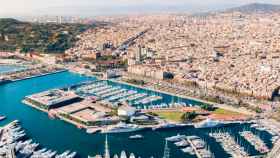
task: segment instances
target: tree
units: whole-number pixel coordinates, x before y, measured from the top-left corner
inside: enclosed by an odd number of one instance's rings
[[[191,121],[196,118],[197,114],[197,113],[193,111],[194,112],[187,112],[182,115],[181,120],[185,122],[186,121]]]
[[[262,113],[262,109],[260,107],[256,107],[255,109],[256,113]]]
[[[203,104],[202,106],[201,104],[201,109],[208,110],[206,111],[211,111],[215,110],[214,106],[210,104]]]

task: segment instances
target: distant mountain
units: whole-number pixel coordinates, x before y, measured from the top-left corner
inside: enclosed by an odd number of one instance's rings
[[[238,7],[233,8],[226,10],[226,12],[230,12],[235,11],[246,13],[259,12],[280,12],[280,5],[269,4],[261,3],[253,3],[249,4]]]

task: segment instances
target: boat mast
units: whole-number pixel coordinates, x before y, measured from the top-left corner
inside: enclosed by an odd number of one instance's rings
[[[105,143],[105,147],[104,158],[110,158],[109,148],[108,143],[107,134],[106,136]]]
[[[166,139],[165,145],[163,158],[170,158],[170,149],[169,149],[167,140]]]

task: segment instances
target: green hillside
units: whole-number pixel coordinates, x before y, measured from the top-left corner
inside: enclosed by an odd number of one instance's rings
[[[28,52],[33,51],[45,53],[60,53],[73,46],[77,40],[76,36],[94,25],[74,24],[53,24],[55,23],[42,24],[23,22],[13,19],[0,19],[0,51],[13,51],[19,48],[21,52]]]

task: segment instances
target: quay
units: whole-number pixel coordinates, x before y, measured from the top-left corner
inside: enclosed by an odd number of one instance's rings
[[[58,114],[55,112],[51,110],[46,110],[48,109],[41,108],[38,106],[37,106],[29,101],[25,99],[21,102],[24,103],[26,105],[27,105],[38,110],[46,113],[51,117],[56,117],[64,121],[74,125],[80,128],[82,128],[87,129],[88,127],[81,123],[79,123],[75,121],[73,121],[63,116]]]
[[[212,155],[202,155],[199,151],[198,149],[194,144],[190,138],[191,137],[187,137],[186,139],[193,149],[197,157],[198,158],[212,158]]]
[[[30,76],[18,79],[13,79],[10,81],[15,82],[25,80],[34,78],[41,77],[54,74],[60,73],[68,71],[67,69],[63,69],[65,70],[60,70],[47,73],[40,74],[38,75]]]
[[[114,82],[131,86],[147,90],[156,92],[161,93],[186,99],[191,100],[202,103],[210,104],[217,108],[219,108],[223,109],[240,113],[251,116],[255,116],[255,113],[247,110],[244,108],[235,108],[231,106],[223,104],[220,104],[203,100],[200,99],[187,96],[185,96],[164,91],[149,87],[145,87],[129,83],[123,81],[117,80],[108,79],[108,81]]]
[[[195,152],[195,153],[198,158],[202,158],[202,157],[192,142],[188,137],[187,139],[188,143],[189,143]]]

